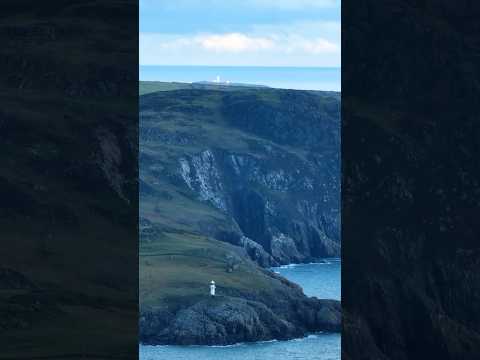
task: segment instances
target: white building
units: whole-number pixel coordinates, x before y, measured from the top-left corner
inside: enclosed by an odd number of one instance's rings
[[[215,288],[216,290],[215,282],[212,280],[210,284],[210,294],[212,297],[215,296]]]

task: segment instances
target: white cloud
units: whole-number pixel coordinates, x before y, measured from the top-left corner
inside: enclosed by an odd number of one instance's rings
[[[285,45],[285,49],[287,53],[298,52],[302,52],[306,54],[314,55],[318,54],[333,53],[339,51],[338,45],[327,40],[322,38],[310,39],[306,39],[297,37],[293,37],[288,40]]]
[[[195,41],[199,43],[204,49],[211,50],[218,52],[234,52],[236,53],[248,51],[256,51],[268,49],[272,49],[275,45],[274,41],[271,39],[263,37],[253,37],[240,33],[228,33],[226,34],[219,34],[199,36],[195,38]]]
[[[145,65],[221,65],[244,66],[340,66],[340,24],[335,22],[304,22],[280,25],[265,25],[253,26],[245,32],[207,33],[179,34],[140,33],[140,64]]]

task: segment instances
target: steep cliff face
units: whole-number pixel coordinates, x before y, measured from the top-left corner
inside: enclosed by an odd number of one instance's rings
[[[339,94],[231,87],[198,89],[184,88],[141,95],[140,103],[140,338],[143,343],[160,344],[231,344],[237,342],[294,338],[313,331],[339,331],[341,322],[339,301],[308,298],[299,287],[263,267],[339,255]],[[213,278],[217,284],[217,297],[210,298],[207,286]]]
[[[142,96],[140,101],[141,111],[140,138],[140,175],[142,182],[142,216],[165,227],[186,228],[245,248],[252,258],[263,266],[307,261],[340,254],[339,229],[339,149],[340,145],[339,124],[339,96],[335,93],[326,93],[265,89],[241,89],[233,91],[185,90],[159,92]],[[168,222],[163,215],[170,209],[180,212],[187,207],[189,215],[168,213]]]

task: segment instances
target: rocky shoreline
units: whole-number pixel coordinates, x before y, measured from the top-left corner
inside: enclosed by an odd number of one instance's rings
[[[205,296],[194,300],[191,304],[173,309],[166,307],[159,310],[147,309],[142,309],[140,316],[140,343],[151,345],[229,345],[237,343],[273,340],[285,340],[303,337],[311,333],[322,331],[329,332],[341,332],[341,306],[339,301],[319,299],[305,296],[301,288],[297,285],[276,274],[271,273],[272,280],[281,283],[281,287],[271,293],[255,294],[251,293],[235,294],[227,289],[222,289],[225,295],[221,295],[213,297]]]

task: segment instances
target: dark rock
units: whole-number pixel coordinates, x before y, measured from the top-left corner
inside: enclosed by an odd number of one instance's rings
[[[212,345],[224,345],[237,343],[276,339],[289,339],[303,336],[310,331],[340,331],[341,324],[340,305],[338,301],[333,301],[313,299],[292,301],[287,308],[283,308],[281,313],[272,303],[268,306],[259,301],[227,296],[216,296],[202,300],[189,307],[180,310],[175,314],[164,312],[142,314],[140,320],[140,338],[143,343],[191,345],[195,344]]]

